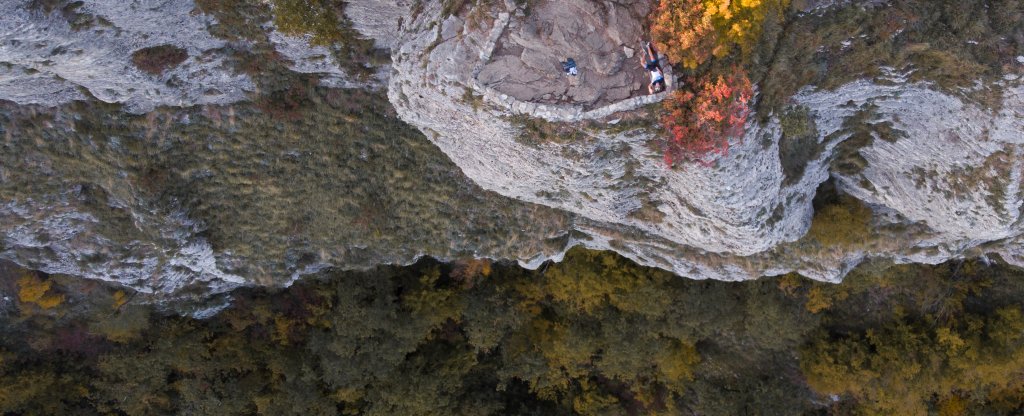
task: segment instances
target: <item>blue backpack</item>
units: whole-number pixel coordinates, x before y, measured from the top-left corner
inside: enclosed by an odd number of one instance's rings
[[[569,75],[575,75],[577,71],[576,70],[576,63],[573,58],[567,58],[567,62],[561,62],[564,72]]]

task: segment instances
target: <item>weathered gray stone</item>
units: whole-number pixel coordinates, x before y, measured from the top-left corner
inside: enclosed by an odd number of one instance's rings
[[[463,20],[456,16],[452,15],[442,23],[441,36],[443,40],[449,40],[457,36],[462,31],[464,24]]]
[[[129,111],[139,113],[164,105],[228,104],[243,99],[256,88],[248,76],[224,70],[226,41],[216,38],[206,30],[212,19],[208,16],[192,14],[193,2],[155,2],[145,7],[129,7],[119,1],[90,1],[80,5],[76,11],[105,19],[117,30],[101,25],[74,29],[58,10],[48,14],[32,8],[31,2],[19,0],[0,0],[0,59],[6,67],[0,71],[0,98],[23,104],[57,105],[93,96],[107,103],[123,103]],[[143,72],[132,64],[132,52],[157,45],[172,45],[187,52],[189,57],[179,65],[156,75]],[[56,50],[65,50],[73,53],[51,53]]]
[[[533,6],[531,14],[514,27],[509,27],[503,38],[504,51],[498,54],[516,54],[521,64],[496,56],[484,65],[484,73],[490,67],[501,67],[492,70],[524,75],[494,87],[520,100],[554,103],[565,100],[589,106],[598,106],[619,100],[639,91],[637,81],[647,76],[638,66],[626,62],[624,39],[638,40],[643,32],[639,22],[646,18],[647,6],[629,6],[608,2],[605,7],[598,7],[590,0],[567,0],[562,2],[540,2]],[[563,77],[560,62],[572,57],[578,64],[580,77]],[[584,88],[556,98],[556,93],[574,86]],[[605,21],[612,17],[622,24],[611,30]],[[603,94],[604,91],[615,91],[611,96]],[[482,52],[480,56],[489,56],[491,52]],[[525,76],[532,71],[536,76]]]
[[[688,276],[732,280],[797,271],[814,278],[835,281],[866,257],[884,257],[902,261],[942,261],[984,244],[994,244],[1007,259],[1024,263],[1021,216],[1024,139],[1024,93],[1020,87],[1008,88],[1002,112],[994,115],[920,85],[901,83],[887,87],[860,81],[832,91],[806,91],[792,98],[794,103],[808,106],[815,115],[823,150],[793,183],[785,183],[777,146],[781,135],[777,119],[761,125],[752,122],[745,137],[733,139],[729,154],[718,159],[714,169],[668,169],[647,144],[660,138],[647,133],[595,134],[594,140],[527,146],[516,140],[520,132],[503,118],[509,113],[482,111],[453,124],[451,113],[472,113],[469,107],[428,87],[416,87],[419,98],[399,110],[400,116],[422,129],[440,133],[430,138],[471,178],[485,188],[512,197],[574,212],[588,221],[574,226],[588,238],[578,242],[593,248],[614,249],[642,263],[667,268]],[[914,241],[895,239],[852,250],[805,253],[786,243],[802,236],[808,228],[815,188],[832,174],[839,178],[839,187],[883,210],[890,210],[936,231]],[[847,138],[840,133],[843,123],[857,108],[844,105],[852,99],[856,103],[873,102],[880,107],[880,117],[915,139],[890,143],[880,140],[861,151],[869,163],[862,176],[846,177],[829,171],[828,162],[837,143]],[[981,166],[987,158],[997,157],[1008,173],[987,178],[1003,193],[953,194],[954,165],[921,187],[914,184],[912,169],[949,160],[951,155],[971,166]],[[602,117],[666,98],[667,93],[635,97],[584,111],[578,107],[539,105],[532,111],[552,121]],[[429,62],[426,69],[412,62],[397,63],[392,85],[425,78],[442,63]],[[563,44],[567,32],[550,28],[533,37],[512,33],[528,41],[520,45]],[[655,222],[629,215],[640,207],[640,195],[656,204],[663,217]],[[430,38],[430,33],[409,32],[401,52],[416,54],[417,37]],[[959,139],[954,145],[933,138],[952,133]],[[575,3],[550,1],[548,7],[570,7]],[[645,181],[625,180],[628,166],[631,178],[642,177]],[[621,30],[619,40],[634,42]],[[564,189],[560,196],[542,191]],[[951,118],[947,114],[964,114],[966,118]]]

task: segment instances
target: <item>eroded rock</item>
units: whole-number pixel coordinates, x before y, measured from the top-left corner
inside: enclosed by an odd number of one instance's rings
[[[646,2],[635,2],[629,5],[612,2],[596,2],[589,0],[570,0],[556,2],[538,2],[532,7],[528,16],[514,18],[500,38],[490,61],[484,64],[478,78],[482,84],[522,101],[550,104],[579,104],[588,109],[622,100],[631,96],[646,93],[645,74],[637,59],[628,61],[624,48],[638,47],[643,37],[641,23],[649,11]],[[580,83],[563,73],[560,63],[572,57],[578,64]]]
[[[51,10],[24,0],[1,0],[0,5],[0,61],[0,97],[22,104],[41,104],[51,106],[87,98],[86,94],[108,103],[123,103],[130,112],[145,112],[162,105],[222,104],[242,100],[255,87],[247,75],[234,73],[224,61],[224,56],[212,52],[225,47],[226,42],[211,35],[206,29],[214,21],[208,16],[192,12],[196,6],[190,1],[100,1],[75,4],[59,2],[60,10]],[[180,51],[188,58],[159,71],[141,69],[133,63],[133,52],[155,47],[162,47]]]
[[[515,100],[515,94],[496,94],[473,84],[473,60],[441,60],[434,57],[486,55],[490,33],[469,31],[461,38],[435,44],[431,33],[410,29],[394,40],[397,61],[389,95],[403,119],[420,128],[477,184],[504,195],[572,212],[588,219],[575,225],[584,236],[573,241],[596,249],[612,249],[646,264],[666,268],[689,277],[734,280],[797,271],[817,279],[835,281],[868,257],[935,263],[957,256],[998,251],[1016,253],[1022,250],[1015,238],[1021,234],[1020,137],[1024,137],[1019,85],[1007,83],[1003,109],[996,114],[922,85],[895,79],[881,85],[862,80],[832,91],[807,90],[792,99],[795,105],[806,106],[815,119],[819,152],[813,152],[796,178],[787,178],[779,157],[780,128],[776,116],[764,126],[751,122],[744,137],[733,140],[729,155],[719,158],[712,168],[667,169],[649,143],[657,139],[656,133],[642,128],[620,133],[586,129],[568,142],[523,143],[521,127],[509,119],[508,114],[532,114],[552,120],[581,120],[585,112],[541,105],[532,107]],[[846,247],[824,247],[804,239],[813,215],[812,201],[818,186],[833,175],[838,179],[840,189],[870,203],[877,216],[872,237]],[[530,27],[534,35],[517,35],[518,49],[503,47],[507,53],[498,62],[507,67],[527,48],[564,43],[566,31],[513,23],[509,27]],[[893,143],[880,138],[860,146],[837,147],[856,135],[846,124],[863,122],[878,127],[857,137],[876,137],[884,130],[901,136]],[[864,159],[867,165],[860,172],[832,171],[832,163],[840,154]],[[475,87],[491,105],[476,109],[459,98],[465,87]],[[427,7],[414,27],[425,27],[436,12]],[[427,73],[446,72],[448,82],[431,82]],[[484,68],[481,81],[507,78],[487,76],[500,70]],[[615,105],[599,116],[636,108]],[[516,16],[515,5],[508,1],[501,13]],[[524,96],[546,98],[540,91],[528,91]],[[424,45],[430,44],[430,56],[421,56]],[[546,62],[548,58],[528,58],[528,62]],[[972,167],[973,178],[962,177]],[[561,96],[547,91],[547,99]]]

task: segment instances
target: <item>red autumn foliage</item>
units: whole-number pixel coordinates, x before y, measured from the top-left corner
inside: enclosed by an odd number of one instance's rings
[[[661,121],[669,134],[664,145],[664,155],[666,163],[670,165],[678,161],[694,161],[705,165],[709,164],[714,156],[726,154],[729,146],[729,139],[743,134],[745,124],[750,113],[749,103],[753,94],[752,84],[744,71],[738,67],[732,69],[728,75],[706,76],[692,84],[693,88],[687,91],[678,90],[664,104],[666,112]]]

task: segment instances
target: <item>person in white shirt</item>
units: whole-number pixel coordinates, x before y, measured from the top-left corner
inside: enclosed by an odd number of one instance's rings
[[[664,91],[667,87],[663,71],[659,63],[658,57],[657,53],[652,44],[648,42],[644,52],[640,57],[642,67],[650,73],[651,80],[648,86],[649,93],[652,94]]]

